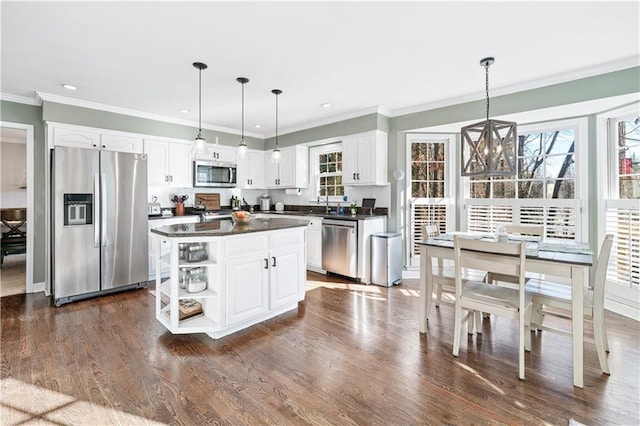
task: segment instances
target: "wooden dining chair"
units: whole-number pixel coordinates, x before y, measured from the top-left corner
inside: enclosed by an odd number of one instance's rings
[[[526,243],[522,242],[518,244],[466,239],[457,235],[454,238],[454,254],[456,271],[455,288],[455,311],[453,355],[457,357],[459,353],[463,310],[491,313],[513,319],[518,322],[519,336],[518,342],[519,364],[519,378],[525,380],[525,369],[524,350],[530,350],[531,336],[529,329],[531,310],[531,295],[525,292],[525,268],[526,256],[525,251]],[[467,281],[462,278],[462,268],[483,269],[492,273],[509,275],[519,277],[519,285],[518,289],[485,283],[480,281]]]
[[[600,365],[604,374],[610,374],[606,354],[609,350],[604,317],[604,297],[606,278],[606,272],[611,252],[613,241],[613,234],[607,234],[603,242],[597,261],[594,280],[584,292],[584,314],[587,319],[592,318],[594,339]],[[541,280],[529,280],[526,286],[527,293],[531,295],[533,308],[531,327],[564,335],[571,335],[570,332],[544,325],[542,320],[546,315],[568,319],[571,319],[571,289],[570,285]]]
[[[433,287],[436,293],[435,302],[435,306],[438,307],[442,301],[442,293],[450,294],[452,299],[455,294],[455,266],[452,264],[445,264],[442,258],[437,258],[435,264],[432,269]],[[485,281],[487,272],[476,270],[463,269],[463,279],[468,280],[472,280]],[[423,238],[432,238],[440,236],[439,227],[435,224],[427,224],[423,226]],[[453,303],[453,300],[446,300],[445,303]]]
[[[540,225],[506,225],[505,229],[507,236],[520,236],[537,237],[540,241],[544,241],[544,226]],[[518,283],[518,277],[513,277],[502,274],[488,274],[488,282],[499,282],[517,285]],[[543,275],[535,273],[527,273],[525,277],[529,278],[544,279]]]

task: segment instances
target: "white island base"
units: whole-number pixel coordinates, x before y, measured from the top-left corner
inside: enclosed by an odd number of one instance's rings
[[[255,219],[248,228],[232,227],[229,220],[199,224],[172,225],[152,230],[159,246],[165,240],[172,246],[169,255],[156,257],[156,270],[160,270],[162,262],[170,265],[170,278],[166,279],[156,276],[156,318],[173,334],[204,333],[213,338],[220,338],[298,307],[298,302],[304,300],[306,281],[306,227],[308,220],[262,219],[257,224]],[[180,277],[191,274],[205,276],[207,288],[197,293],[190,293],[180,286]],[[202,306],[202,312],[192,317],[180,320],[179,303],[193,300]],[[206,259],[199,262],[189,262],[184,243],[191,245],[201,243],[206,251]]]

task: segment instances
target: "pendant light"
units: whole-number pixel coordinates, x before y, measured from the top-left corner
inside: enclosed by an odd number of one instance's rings
[[[238,157],[242,158],[246,158],[247,154],[247,150],[248,148],[246,143],[244,139],[244,85],[249,82],[249,79],[244,77],[239,77],[235,80],[242,84],[242,91],[241,114],[241,128],[242,134],[240,143],[238,146],[237,151]]]
[[[486,120],[461,128],[462,148],[461,176],[512,176],[516,174],[515,161],[515,151],[517,135],[517,124],[513,122],[489,119],[489,66],[495,62],[494,57],[486,57],[479,62],[485,69],[486,99]]]
[[[278,89],[274,89],[271,91],[276,97],[276,104],[275,127],[275,147],[272,153],[272,162],[277,163],[280,161],[281,153],[278,142],[278,97],[283,91]]]
[[[199,70],[199,124],[198,133],[195,139],[192,149],[192,157],[201,156],[207,156],[209,153],[206,142],[204,138],[201,133],[201,74],[202,70],[206,69],[207,65],[201,62],[194,62],[193,65],[195,68]]]

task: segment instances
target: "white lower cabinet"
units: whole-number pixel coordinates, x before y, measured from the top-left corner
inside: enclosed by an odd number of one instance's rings
[[[307,239],[307,269],[309,269],[318,272],[323,272],[322,267],[322,225],[323,219],[320,217],[307,217],[310,221],[308,228]]]
[[[162,268],[168,264],[171,278],[166,279],[156,276],[157,295],[156,306],[156,318],[172,333],[189,333],[204,332],[214,338],[222,337],[295,308],[298,302],[304,299],[306,283],[306,227],[295,227],[274,230],[216,237],[168,237],[154,238],[156,245],[154,262]],[[207,281],[207,289],[191,294],[180,285],[191,273]],[[206,259],[198,262],[189,262],[189,258],[182,254],[188,245],[205,245],[207,254]],[[186,302],[198,306],[197,316],[180,319],[180,305]],[[169,242],[171,252],[160,256],[163,238]]]

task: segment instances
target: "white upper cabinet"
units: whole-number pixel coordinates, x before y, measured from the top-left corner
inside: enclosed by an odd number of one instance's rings
[[[144,139],[144,151],[148,156],[148,186],[192,187],[192,175],[191,142],[171,142],[148,139]]]
[[[204,160],[221,162],[234,163],[234,165],[237,161],[237,149],[233,147],[221,145],[207,144],[207,146],[209,153],[206,155],[196,154],[196,160]]]
[[[272,151],[265,151],[265,175],[266,187],[274,189],[299,188],[304,188],[308,187],[309,181],[309,168],[308,147],[304,146],[296,145],[291,147],[281,148],[281,157],[278,163],[272,162],[271,157]]]
[[[247,156],[243,158],[238,157],[237,170],[237,187],[247,189],[265,189],[265,152],[256,150],[247,150]]]
[[[343,185],[385,185],[387,182],[387,134],[379,131],[374,131],[366,133],[344,137],[342,142],[343,146]]]
[[[101,129],[54,123],[48,123],[49,134],[51,138],[49,144],[51,148],[58,146],[62,146],[89,149],[122,152],[143,153],[143,145],[142,140],[138,135],[119,132],[106,131]]]

